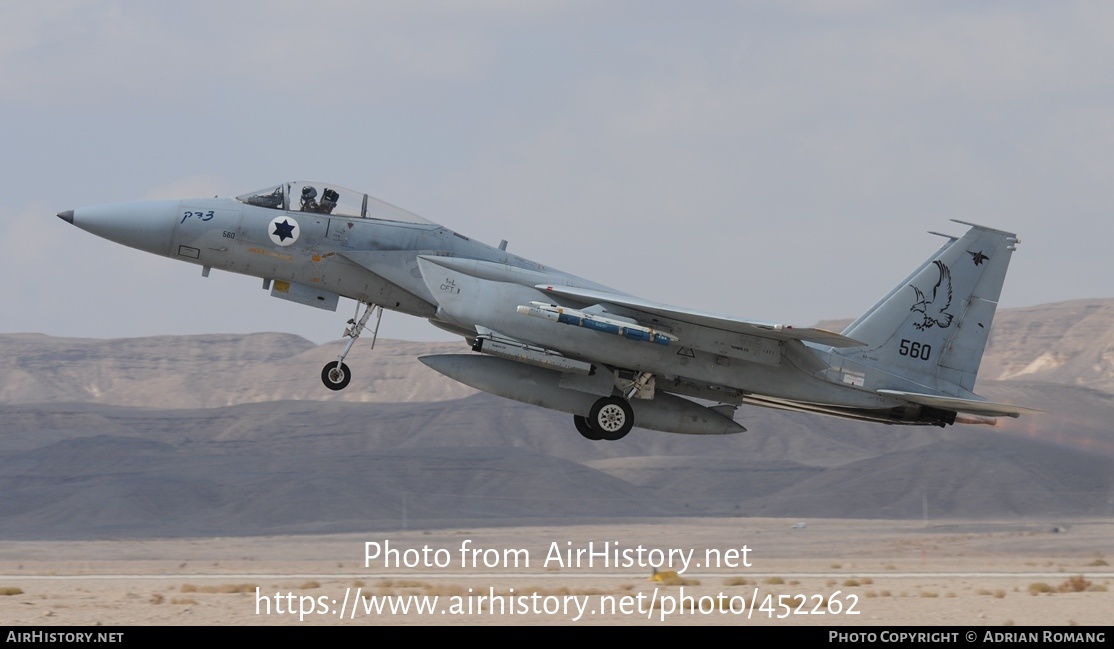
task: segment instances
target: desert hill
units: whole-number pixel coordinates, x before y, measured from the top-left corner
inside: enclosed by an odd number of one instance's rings
[[[336,392],[322,389],[319,377],[323,364],[337,357],[344,344],[339,341],[319,346],[297,335],[274,333],[243,335],[164,336],[105,340],[48,337],[40,334],[0,334],[0,358],[11,359],[0,371],[0,403],[79,402],[166,408],[216,407],[245,403],[288,400],[353,401],[385,403],[458,399],[476,391],[432,372],[415,360],[419,354],[467,351],[467,345],[380,340],[372,351],[366,343],[358,344],[346,361],[358,379],[360,388]]]
[[[952,517],[1088,517],[1114,514],[1114,335],[1114,300],[1092,300],[1000,311],[984,361],[978,390],[989,398],[1041,408],[1049,414],[1004,421],[999,426],[893,427],[743,406],[735,416],[749,432],[725,437],[692,437],[637,430],[619,443],[591,443],[574,432],[569,416],[476,392],[440,376],[416,361],[417,355],[467,349],[461,344],[432,344],[379,340],[375,350],[359,349],[350,358],[356,377],[350,389],[336,394],[319,386],[320,367],[338,353],[339,343],[318,346],[296,336],[275,333],[106,340],[62,339],[33,334],[0,334],[0,475],[0,538],[64,538],[234,535],[391,529],[477,524],[559,523],[690,515],[887,518]]]

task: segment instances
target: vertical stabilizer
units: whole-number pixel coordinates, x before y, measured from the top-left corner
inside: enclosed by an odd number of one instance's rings
[[[956,221],[972,227],[962,237],[953,238],[842,333],[846,336],[865,342],[867,346],[836,351],[839,355],[865,366],[886,370],[892,376],[882,377],[877,387],[919,386],[944,395],[967,396],[972,391],[1011,256],[1019,241],[1014,234],[973,224]]]

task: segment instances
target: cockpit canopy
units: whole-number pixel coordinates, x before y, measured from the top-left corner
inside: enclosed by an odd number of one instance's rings
[[[310,212],[355,218],[364,218],[433,225],[430,221],[390,204],[371,197],[367,194],[354,191],[333,184],[308,181],[294,181],[236,197],[241,203],[278,210]]]

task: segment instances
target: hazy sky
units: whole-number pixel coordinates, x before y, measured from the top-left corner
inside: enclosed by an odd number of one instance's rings
[[[227,2],[167,3],[51,0],[0,2],[0,195],[0,266],[4,279],[0,332],[32,331],[64,336],[112,337],[219,332],[285,331],[320,342],[339,337],[353,302],[333,314],[268,297],[259,280],[215,271],[205,280],[195,266],[120,247],[59,221],[53,214],[85,205],[127,200],[240,194],[290,179],[323,180],[370,193],[488,244],[509,239],[510,251],[650,299],[745,317],[802,325],[860,314],[941,244],[927,230],[962,233],[954,218],[1014,231],[1022,238],[1001,298],[1004,308],[1114,294],[1110,246],[1114,229],[1114,3],[819,2]],[[387,314],[381,336],[444,340],[430,324],[407,316]]]

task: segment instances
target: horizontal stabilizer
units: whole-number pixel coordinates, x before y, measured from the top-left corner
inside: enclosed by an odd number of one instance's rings
[[[703,327],[713,328],[735,333],[780,340],[799,340],[837,347],[857,347],[865,343],[829,331],[812,328],[796,328],[786,325],[742,320],[728,316],[670,306],[641,299],[631,296],[568,286],[554,286],[541,284],[534,287],[550,294],[578,302],[586,306],[597,304],[612,304],[652,316],[671,319]]]
[[[992,417],[1007,416],[1016,418],[1023,414],[1044,414],[1040,410],[980,400],[965,399],[943,396],[882,389],[877,391],[878,393],[898,397],[917,404],[948,410]]]

